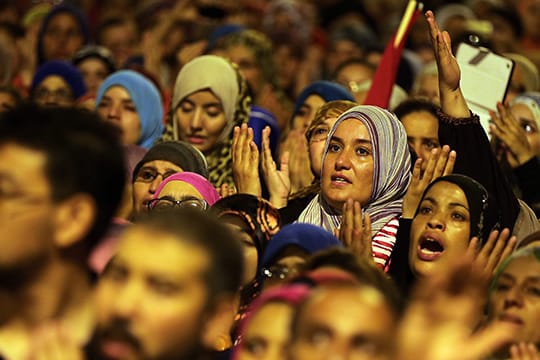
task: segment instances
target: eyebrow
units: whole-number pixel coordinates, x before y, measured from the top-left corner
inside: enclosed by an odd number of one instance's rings
[[[364,144],[372,146],[371,145],[371,141],[367,139],[360,138],[356,138],[354,141],[355,144]],[[332,140],[340,142],[342,144],[344,144],[345,143],[343,139],[335,135],[333,135],[331,139]]]
[[[454,202],[452,202],[448,204],[450,207],[459,207],[463,208],[468,211],[470,211],[468,207],[460,203]],[[430,197],[426,197],[422,200],[425,201],[429,201],[434,204],[438,205],[438,203],[434,198]]]
[[[217,107],[222,108],[222,104],[218,101],[214,101],[210,102],[202,104],[202,107],[206,108],[211,107]],[[195,102],[188,98],[184,98],[180,103],[181,104],[186,102],[194,106],[196,105]]]
[[[128,99],[121,99],[121,102],[125,104],[133,104],[133,100],[130,98],[126,98]],[[103,95],[102,97],[102,101],[105,100],[109,101],[113,101],[110,96],[106,95]]]

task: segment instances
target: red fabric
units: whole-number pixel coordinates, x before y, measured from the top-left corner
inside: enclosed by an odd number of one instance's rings
[[[386,109],[388,107],[392,90],[394,84],[406,39],[413,25],[420,14],[420,12],[417,8],[414,12],[407,26],[400,43],[395,48],[394,43],[396,34],[389,40],[374,76],[372,80],[372,84],[364,102],[365,105],[375,105]]]

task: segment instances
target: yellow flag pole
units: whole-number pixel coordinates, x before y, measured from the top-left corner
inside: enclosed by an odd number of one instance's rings
[[[417,6],[417,1],[415,0],[409,0],[406,10],[403,16],[394,40],[394,47],[397,47],[399,43],[400,44],[411,18],[412,17]]]

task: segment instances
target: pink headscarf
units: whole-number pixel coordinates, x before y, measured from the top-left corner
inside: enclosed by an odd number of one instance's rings
[[[181,173],[176,173],[168,177],[163,181],[161,183],[156,190],[152,199],[159,198],[161,192],[165,185],[173,181],[180,181],[185,182],[191,185],[201,194],[203,198],[210,206],[220,199],[220,196],[216,190],[210,182],[202,176],[198,174],[190,172],[179,172]]]
[[[243,346],[242,338],[254,315],[263,307],[268,303],[279,302],[289,304],[293,307],[297,305],[305,299],[309,295],[311,288],[304,284],[285,284],[268,290],[264,292],[256,299],[251,303],[244,317],[240,322],[238,330],[238,335],[231,359],[238,360],[240,351]]]

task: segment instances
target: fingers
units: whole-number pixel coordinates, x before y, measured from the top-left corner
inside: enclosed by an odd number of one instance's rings
[[[280,165],[280,172],[282,172],[284,176],[289,177],[289,167],[290,153],[291,152],[287,151],[285,152],[284,152],[281,158]]]
[[[415,162],[412,173],[411,184],[411,186],[413,182],[417,184],[420,180],[421,175],[421,171],[423,160],[422,158],[418,158]]]
[[[429,26],[430,32],[430,36],[433,44],[437,43],[436,42],[436,39],[440,31],[436,22],[435,19],[433,12],[430,10],[426,12],[425,16]]]
[[[364,213],[363,224],[363,242],[367,247],[366,251],[369,256],[372,256],[372,227],[370,215],[370,214],[366,212]]]
[[[472,237],[470,241],[467,248],[466,254],[472,258],[474,258],[477,254],[480,248],[480,243],[478,237]]]
[[[503,261],[509,257],[513,252],[517,244],[517,238],[516,236],[512,236],[506,243],[499,258],[499,260],[494,266],[494,272],[501,265]]]
[[[436,148],[431,150],[431,152],[426,168],[422,177],[422,183],[425,187],[426,186],[431,182],[434,176],[436,164],[439,157],[439,155],[440,149]]]
[[[476,333],[473,336],[468,342],[467,351],[467,358],[472,359],[483,359],[493,353],[504,345],[510,343],[517,329],[516,325],[503,322],[492,322],[492,323]]]
[[[450,148],[448,145],[444,145],[441,150],[437,159],[433,176],[433,178],[437,178],[442,176],[444,173],[449,158],[450,152]]]
[[[449,175],[453,173],[454,166],[456,161],[457,155],[456,151],[452,150],[451,150],[448,156],[442,175],[443,176]]]
[[[511,360],[539,360],[540,356],[537,349],[535,345],[531,343],[518,343],[520,344],[515,344],[510,347]]]

